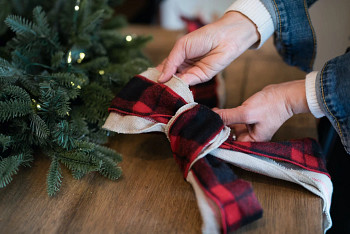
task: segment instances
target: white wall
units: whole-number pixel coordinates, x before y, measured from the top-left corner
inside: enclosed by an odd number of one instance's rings
[[[350,47],[350,0],[319,0],[311,7],[310,12],[311,18],[317,37],[318,49],[314,67],[314,70],[321,70],[325,62],[326,62],[330,59],[340,55],[344,53],[347,47]]]

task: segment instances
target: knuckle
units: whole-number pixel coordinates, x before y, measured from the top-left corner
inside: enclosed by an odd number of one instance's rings
[[[241,119],[243,123],[250,123],[252,118],[252,113],[249,108],[246,108],[245,106],[241,106],[237,108],[239,108],[240,119]]]
[[[184,47],[184,44],[185,46],[187,40],[187,36],[183,36],[177,40],[175,44],[175,48],[179,48],[179,49]]]
[[[229,124],[230,124],[230,116],[228,112],[226,111],[222,112],[221,111],[220,115],[225,125],[226,123],[226,125]]]
[[[266,91],[270,91],[274,89],[275,87],[275,85],[273,84],[271,84],[266,86],[261,90]]]

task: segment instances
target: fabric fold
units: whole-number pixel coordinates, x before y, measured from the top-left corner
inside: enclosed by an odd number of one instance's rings
[[[103,128],[120,133],[129,133],[134,134],[148,132],[164,132],[169,139],[174,158],[182,171],[185,179],[193,186],[203,221],[202,233],[224,233],[231,232],[261,217],[262,209],[249,183],[237,177],[227,163],[232,164],[247,170],[299,184],[308,190],[321,197],[323,201],[324,225],[325,231],[331,227],[331,220],[329,212],[332,191],[332,184],[326,169],[324,159],[315,140],[307,139],[276,143],[252,143],[236,142],[229,138],[230,129],[223,125],[221,118],[209,108],[194,102],[192,94],[187,84],[175,76],[165,84],[156,83],[160,72],[153,68],[141,74],[134,77],[114,99],[109,109],[110,114]]]

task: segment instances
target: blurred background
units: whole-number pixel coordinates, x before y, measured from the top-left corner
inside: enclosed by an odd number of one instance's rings
[[[205,23],[211,22],[222,16],[229,5],[232,4],[233,0],[216,0],[215,3],[211,0],[126,0],[122,7],[118,7],[117,12],[126,15],[130,23],[135,24],[148,24],[159,25],[165,29],[174,30],[180,30],[186,26],[180,17],[195,18],[199,18]],[[334,57],[343,53],[350,44],[350,0],[335,0],[333,1],[319,0],[311,7],[310,12],[311,17],[317,36],[318,49],[314,69],[320,70],[325,62]]]

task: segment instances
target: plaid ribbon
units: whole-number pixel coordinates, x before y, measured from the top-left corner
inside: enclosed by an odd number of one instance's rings
[[[166,85],[158,83],[138,74],[129,82],[113,100],[109,111],[123,117],[134,116],[141,117],[133,122],[138,122],[142,119],[155,125],[162,124],[167,127],[161,131],[165,131],[170,142],[174,158],[187,179],[190,171],[206,197],[216,205],[220,213],[220,226],[223,233],[231,232],[261,217],[262,209],[253,192],[252,186],[247,182],[238,178],[225,161],[216,156],[224,152],[240,152],[273,160],[277,162],[292,164],[308,171],[329,176],[326,169],[324,160],[317,144],[313,139],[306,139],[275,143],[271,142],[257,143],[232,141],[232,137],[210,150],[210,146],[226,128],[218,115],[206,106],[194,103],[179,95],[171,88]],[[104,127],[119,132],[122,127],[118,126],[118,120],[115,120],[117,127]],[[330,189],[326,189],[329,197]],[[114,120],[107,120],[107,123]]]

